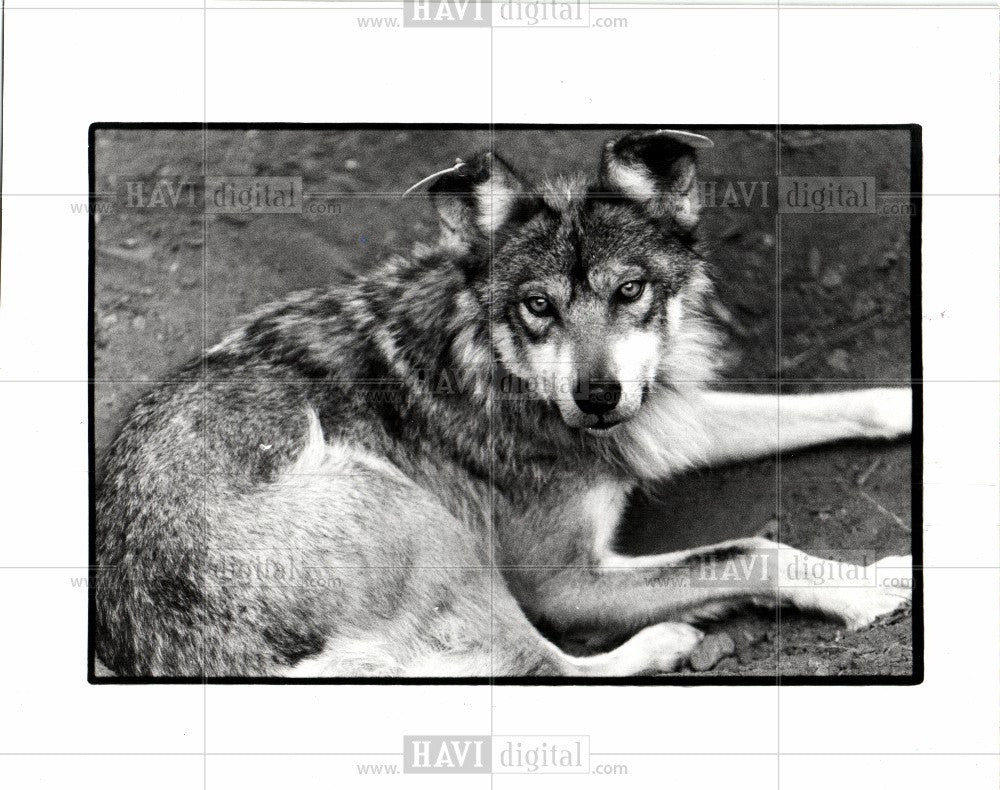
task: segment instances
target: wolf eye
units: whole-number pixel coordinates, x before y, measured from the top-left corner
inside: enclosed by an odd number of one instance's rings
[[[533,295],[526,298],[523,302],[528,311],[537,316],[542,317],[547,317],[554,314],[554,310],[551,303],[546,297],[538,295]]]
[[[637,280],[626,282],[620,286],[617,292],[618,296],[625,301],[635,301],[643,294],[645,287],[645,283]]]

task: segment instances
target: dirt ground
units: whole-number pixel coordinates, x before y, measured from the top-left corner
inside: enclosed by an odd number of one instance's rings
[[[423,131],[402,129],[353,131],[209,131],[108,131],[96,133],[97,190],[115,193],[127,180],[201,176],[204,157],[209,175],[301,175],[306,194],[324,194],[310,203],[325,209],[285,215],[210,215],[205,234],[200,210],[185,207],[129,209],[120,199],[98,215],[96,241],[95,421],[98,459],[136,397],[219,337],[237,316],[288,291],[329,283],[436,236],[436,224],[425,198],[395,196],[417,180],[490,143],[486,131]],[[733,352],[727,376],[733,386],[775,392],[780,365],[782,392],[815,391],[907,380],[910,376],[910,260],[908,218],[865,214],[777,215],[770,207],[737,205],[706,210],[702,228],[711,246],[720,297],[719,320],[730,336]],[[911,451],[909,445],[850,444],[742,466],[687,475],[632,503],[621,541],[622,551],[639,554],[690,547],[733,537],[766,533],[818,557],[849,559],[864,550],[872,559],[911,552]],[[785,611],[777,622],[773,614],[752,611],[707,626],[733,636],[738,652],[714,667],[715,674],[768,676],[907,675],[912,671],[912,616],[903,611],[856,634],[822,621]],[[780,144],[783,175],[872,175],[881,191],[908,191],[910,139],[907,131],[786,131]],[[593,170],[600,144],[612,131],[496,131],[496,149],[528,173]],[[773,131],[711,131],[717,147],[703,156],[702,179],[768,179],[775,173],[777,147]]]

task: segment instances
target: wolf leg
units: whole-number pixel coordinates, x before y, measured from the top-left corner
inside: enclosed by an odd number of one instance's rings
[[[769,395],[722,392],[706,392],[702,394],[701,418],[707,430],[709,443],[702,456],[708,465],[735,462],[845,439],[894,439],[910,434],[912,421],[912,393],[910,388],[877,388],[845,392],[798,395]]]
[[[535,615],[563,629],[596,628],[630,630],[658,622],[712,617],[738,605],[790,606],[818,612],[841,620],[852,628],[860,628],[906,604],[912,593],[910,557],[888,557],[861,565],[821,559],[760,537],[730,541],[698,549],[646,557],[607,556],[598,566],[565,569],[539,583]]]
[[[368,638],[355,645],[340,642],[331,646],[330,653],[301,663],[286,673],[285,677],[402,677],[417,678],[533,676],[624,676],[675,671],[697,646],[703,635],[698,629],[685,623],[673,622],[653,625],[643,629],[622,645],[606,653],[584,657],[570,656],[536,633],[529,643],[500,640],[491,647],[484,645],[472,650],[452,651],[427,646],[425,651],[416,651],[408,662],[400,664],[395,657],[393,647],[386,645],[381,655],[372,639]]]
[[[702,632],[690,625],[680,622],[664,622],[644,628],[623,644],[606,653],[585,657],[566,656],[570,668],[566,674],[584,676],[624,676],[676,671],[703,638]]]
[[[340,634],[330,640],[321,654],[301,662],[283,674],[287,677],[408,677],[413,678],[535,676],[622,676],[674,671],[702,639],[701,631],[685,623],[659,623],[644,629],[611,652],[581,658],[564,653],[534,628],[498,578],[492,584],[463,585],[451,610],[443,618],[427,612],[424,617],[402,617],[386,623],[379,630]],[[484,569],[478,580],[485,581],[490,573]]]

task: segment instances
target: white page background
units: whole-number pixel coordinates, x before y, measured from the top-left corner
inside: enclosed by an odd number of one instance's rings
[[[967,8],[625,8],[628,29],[359,30],[358,16],[399,13],[395,4],[332,8],[317,4],[210,4],[209,9],[158,0],[155,9],[94,10],[77,3],[20,2],[5,9],[2,301],[0,305],[3,558],[0,585],[6,648],[0,655],[0,776],[14,777],[9,786],[195,787],[236,788],[295,786],[517,787],[537,780],[549,787],[876,787],[891,786],[996,788],[1000,769],[1000,611],[1000,547],[998,543],[998,248],[998,14],[995,7]],[[925,397],[925,682],[919,687],[647,687],[633,688],[277,686],[89,686],[86,681],[86,594],[68,580],[87,572],[87,217],[69,209],[87,193],[87,127],[96,121],[212,121],[603,123],[921,123],[924,149],[923,302]],[[397,761],[403,734],[586,734],[602,761],[628,764],[628,776],[359,777],[360,761]]]

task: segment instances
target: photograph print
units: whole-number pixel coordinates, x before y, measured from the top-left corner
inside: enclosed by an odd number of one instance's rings
[[[91,129],[92,484],[89,678],[93,683],[243,681],[661,684],[919,683],[923,673],[919,566],[920,392],[919,284],[920,128],[912,126],[688,126],[667,122],[643,127],[408,125],[95,124]]]

